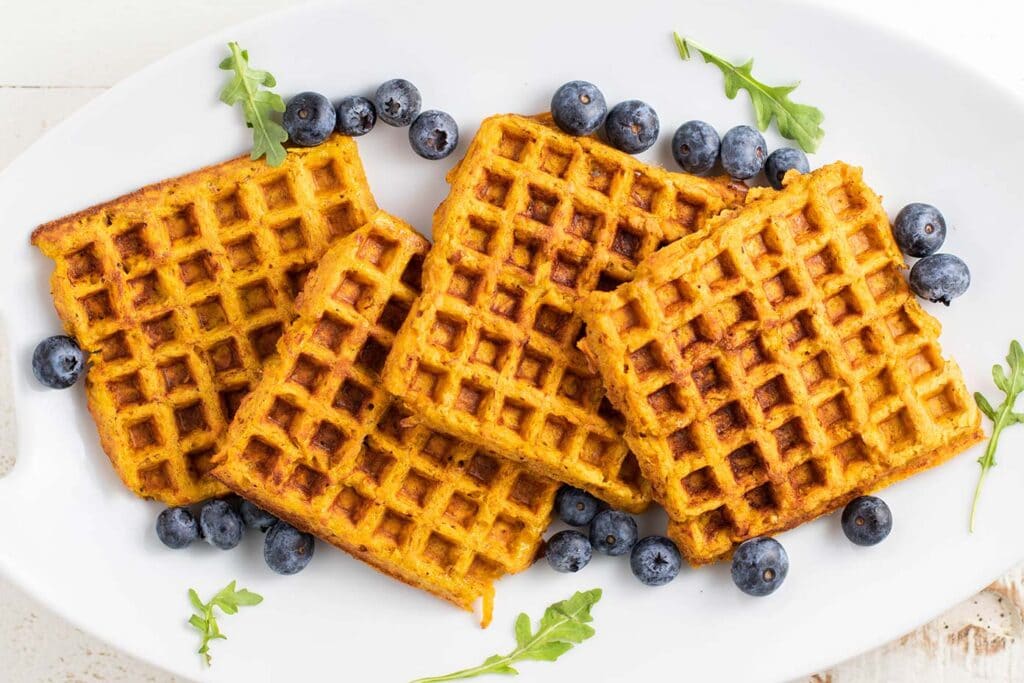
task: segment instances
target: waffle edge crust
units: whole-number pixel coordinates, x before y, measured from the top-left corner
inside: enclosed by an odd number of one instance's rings
[[[66,330],[91,355],[85,390],[103,449],[126,486],[140,496],[173,505],[188,504],[227,493],[226,487],[207,475],[212,457],[240,400],[259,378],[263,364],[274,356],[278,338],[294,316],[294,299],[306,276],[330,244],[364,224],[376,208],[353,140],[337,135],[318,148],[290,149],[285,163],[277,168],[243,157],[159,183],[36,228],[30,241],[56,263],[50,280],[53,302]]]
[[[980,415],[955,364],[942,358],[938,340],[941,325],[918,304],[900,272],[905,267],[878,196],[864,184],[859,169],[838,162],[803,176],[791,171],[783,191],[753,190],[745,207],[713,219],[708,237],[696,246],[676,242],[641,264],[633,281],[609,293],[593,293],[581,309],[589,330],[584,346],[599,367],[613,403],[628,417],[627,439],[670,520],[669,532],[691,564],[698,565],[726,557],[743,540],[788,529],[845,505],[849,500],[941,463],[981,440]]]
[[[584,334],[577,308],[584,295],[596,289],[609,289],[631,278],[638,262],[663,244],[702,231],[708,218],[742,201],[742,191],[722,181],[671,173],[646,165],[591,138],[568,136],[542,120],[499,114],[484,121],[462,161],[449,173],[450,194],[434,214],[434,246],[424,266],[424,292],[397,340],[384,372],[385,387],[405,400],[431,426],[523,463],[541,474],[587,490],[618,508],[638,513],[647,506],[651,494],[622,436],[624,421],[605,399],[601,379],[576,345]]]
[[[404,223],[381,212],[371,222],[340,242],[325,255],[298,299],[298,317],[281,339],[278,358],[266,368],[263,379],[242,404],[215,459],[213,475],[237,493],[302,529],[326,540],[389,575],[444,598],[467,610],[482,596],[484,626],[490,621],[495,578],[530,567],[550,519],[557,483],[532,474],[521,467],[426,427],[397,400],[385,392],[379,374],[397,332],[419,293],[420,271],[429,243]]]

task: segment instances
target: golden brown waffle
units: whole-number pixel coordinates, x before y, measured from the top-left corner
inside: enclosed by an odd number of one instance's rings
[[[275,354],[275,345],[286,324],[294,317],[293,300],[306,274],[333,241],[360,226],[376,210],[353,140],[338,135],[318,148],[290,150],[282,167],[270,168],[264,162],[240,158],[151,186],[36,229],[31,241],[57,263],[51,278],[53,300],[66,329],[91,355],[85,390],[103,447],[125,484],[138,495],[180,505],[227,493],[225,488],[206,474],[226,426],[242,398],[260,376],[262,363]]]
[[[299,317],[282,338],[280,359],[269,368],[233,420],[213,474],[239,494],[308,531],[327,540],[386,573],[468,609],[478,597],[484,596],[484,622],[489,621],[493,579],[530,566],[550,517],[557,484],[525,472],[523,468],[426,428],[384,390],[378,375],[398,329],[418,294],[421,262],[430,245],[405,224],[380,212],[371,222],[329,250],[298,301]]]
[[[618,508],[641,511],[650,499],[636,462],[622,438],[623,421],[605,400],[600,379],[576,346],[584,331],[576,310],[582,296],[591,291],[609,289],[631,277],[637,263],[660,245],[701,230],[707,218],[740,201],[743,192],[719,181],[672,173],[648,166],[591,138],[574,138],[536,120],[504,114],[484,120],[465,157],[448,176],[452,191],[434,215],[434,246],[424,267],[424,292],[398,339],[384,371],[385,387],[409,403],[432,426],[529,465],[538,472],[592,492]]]
[[[784,191],[763,193],[735,215],[716,219],[706,240],[695,248],[672,244],[641,264],[634,281],[610,293],[592,294],[582,311],[589,328],[585,346],[596,358],[612,400],[628,416],[627,438],[672,521],[669,532],[692,564],[717,560],[744,539],[787,529],[844,505],[850,499],[944,461],[982,439],[979,414],[955,363],[944,361],[937,341],[941,325],[921,308],[899,273],[904,265],[878,197],[862,181],[860,170],[837,162],[808,175],[790,174]]]

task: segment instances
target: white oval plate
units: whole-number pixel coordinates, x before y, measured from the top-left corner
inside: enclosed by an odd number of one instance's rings
[[[7,297],[2,312],[12,349],[20,459],[13,473],[0,481],[0,569],[58,613],[129,652],[185,676],[207,680],[404,680],[472,665],[513,645],[511,622],[520,610],[538,617],[544,606],[579,589],[601,586],[606,594],[594,610],[597,636],[555,663],[524,663],[530,681],[664,678],[684,680],[773,680],[811,672],[900,635],[983,586],[1024,555],[1018,520],[1024,429],[1008,431],[982,501],[978,533],[967,535],[966,522],[980,449],[883,492],[895,514],[895,529],[884,545],[860,549],[844,540],[835,514],[782,536],[791,558],[790,576],[778,594],[760,601],[743,596],[730,583],[727,565],[685,572],[667,588],[647,589],[632,578],[626,560],[600,557],[576,576],[558,575],[543,565],[499,583],[493,627],[481,632],[471,616],[375,572],[323,543],[309,569],[294,577],[275,577],[262,563],[260,538],[248,538],[233,553],[202,546],[174,553],[161,546],[152,530],[159,505],[140,502],[122,487],[101,451],[79,387],[67,392],[42,391],[30,374],[33,344],[60,328],[47,293],[51,264],[27,244],[34,225],[146,184],[242,153],[249,142],[238,111],[216,101],[226,74],[216,69],[231,38],[250,50],[254,67],[272,70],[286,96],[308,88],[330,94],[369,93],[384,79],[402,75],[420,86],[426,107],[450,110],[461,124],[463,150],[481,118],[494,112],[541,112],[558,84],[575,77],[596,81],[610,100],[645,99],[659,111],[664,131],[649,160],[669,165],[668,140],[679,122],[698,117],[724,129],[753,119],[745,94],[731,102],[722,95],[722,76],[711,65],[678,60],[669,33],[675,27],[734,60],[757,56],[757,74],[769,83],[803,80],[794,98],[823,108],[827,135],[813,165],[839,158],[862,166],[892,213],[909,200],[940,204],[951,227],[946,247],[970,263],[976,281],[951,308],[930,307],[945,325],[944,348],[962,364],[970,387],[995,396],[988,369],[1024,331],[1015,301],[1024,281],[1014,263],[1024,251],[1016,183],[1024,138],[1001,133],[1018,129],[1024,108],[1015,96],[931,50],[843,16],[777,1],[682,4],[674,0],[634,2],[625,9],[572,8],[568,3],[523,0],[500,7],[441,5],[411,1],[311,6],[255,20],[183,50],[128,79],[51,131],[0,176],[0,210],[5,230],[0,282]],[[403,130],[380,125],[359,143],[379,204],[428,232],[431,212],[447,191],[443,176],[453,161],[427,162],[412,155]],[[189,586],[207,595],[233,579],[267,597],[263,604],[221,621],[231,640],[214,643],[212,670],[199,665],[196,634],[187,626]],[[655,512],[642,522],[648,533],[662,531],[665,519]]]

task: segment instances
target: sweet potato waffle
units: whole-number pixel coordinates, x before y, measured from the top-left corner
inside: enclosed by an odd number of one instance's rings
[[[274,355],[277,339],[294,316],[294,298],[308,272],[333,241],[361,226],[376,209],[353,140],[338,135],[318,148],[290,150],[282,167],[270,168],[264,162],[240,158],[161,183],[42,226],[33,232],[32,242],[55,261],[50,290],[65,328],[91,356],[86,385],[89,408],[97,425],[102,446],[125,484],[136,494],[174,505],[191,503],[228,492],[207,474],[212,456],[239,402],[260,377],[263,362]]]
[[[592,294],[581,309],[589,329],[585,344],[601,371],[612,400],[628,417],[627,439],[671,520],[670,534],[693,565],[718,560],[744,539],[787,529],[844,505],[850,499],[940,463],[982,439],[980,416],[955,363],[942,360],[938,339],[941,325],[921,308],[900,274],[904,265],[878,197],[863,183],[860,170],[837,162],[804,177],[791,172],[783,192],[751,191],[751,202],[740,211],[714,220],[708,237],[697,247],[681,244],[668,246],[640,265],[635,279],[612,292]]]
[[[701,231],[707,218],[741,201],[742,191],[720,181],[670,173],[646,165],[591,138],[573,138],[538,120],[503,114],[485,120],[461,163],[449,174],[450,194],[434,215],[434,246],[424,266],[424,292],[399,336],[384,371],[385,387],[402,398],[431,426],[529,465],[537,472],[587,490],[624,510],[641,511],[650,499],[635,459],[622,439],[623,421],[605,399],[600,378],[576,346],[584,331],[576,307],[588,291],[609,289],[631,278],[637,263],[660,245]]]
[[[421,262],[430,245],[407,225],[383,213],[331,249],[308,282],[297,304],[299,317],[286,332],[280,344],[280,355],[236,414],[212,474],[236,492],[295,525],[338,546],[384,572],[469,610],[477,597],[484,597],[484,623],[490,620],[492,581],[505,573],[521,571],[531,564],[550,518],[557,484],[526,472],[520,465],[498,458],[424,426],[384,390],[378,374],[400,326],[418,294]]]

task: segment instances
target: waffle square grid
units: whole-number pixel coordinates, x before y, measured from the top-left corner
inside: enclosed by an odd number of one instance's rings
[[[720,181],[670,173],[646,165],[595,140],[569,136],[540,121],[510,114],[484,120],[464,159],[450,174],[451,193],[434,215],[434,247],[425,264],[423,293],[384,370],[385,386],[402,397],[432,426],[529,465],[540,473],[588,490],[623,510],[638,511],[646,507],[650,495],[635,458],[622,439],[623,421],[605,398],[601,380],[576,346],[586,332],[576,310],[582,297],[592,290],[607,290],[630,279],[638,262],[667,242],[700,233],[709,217],[741,201],[743,192]]]
[[[262,365],[276,354],[276,342],[294,315],[293,302],[308,272],[332,242],[362,225],[376,209],[353,140],[338,135],[316,149],[292,149],[282,167],[270,168],[264,162],[240,158],[155,185],[45,225],[34,231],[31,241],[56,262],[50,283],[55,305],[67,331],[91,354],[86,381],[88,404],[96,422],[103,448],[126,485],[138,495],[173,504],[187,504],[226,493],[226,489],[207,475],[211,459],[234,412],[260,376]]]
[[[707,239],[694,250],[680,244],[668,246],[642,265],[635,280],[611,293],[592,294],[582,311],[589,330],[585,345],[596,359],[614,403],[627,414],[627,438],[672,522],[669,531],[692,564],[717,560],[746,538],[781,531],[842,506],[852,498],[946,460],[981,439],[979,414],[955,364],[943,360],[938,343],[940,324],[919,306],[899,271],[904,265],[878,197],[863,183],[860,170],[839,163],[802,177],[792,173],[783,192],[761,192],[741,211],[716,219]]]
[[[524,468],[428,428],[383,388],[379,373],[397,332],[419,292],[420,267],[430,244],[405,224],[380,212],[369,224],[331,248],[310,280],[298,303],[299,317],[281,340],[279,361],[269,368],[234,419],[212,474],[239,494],[297,526],[327,540],[386,573],[470,609],[476,598],[484,597],[484,622],[489,622],[494,578],[529,567],[550,519],[557,484],[528,472]]]

